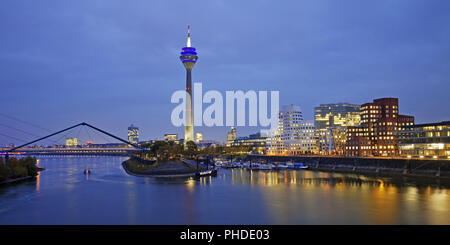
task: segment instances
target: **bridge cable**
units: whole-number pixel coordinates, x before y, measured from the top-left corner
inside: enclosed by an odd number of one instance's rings
[[[71,130],[73,129],[71,129],[65,134],[61,134],[63,135],[56,140],[56,144],[61,144],[59,143],[61,139],[66,138],[67,138],[68,135],[72,133]]]
[[[99,136],[103,138],[104,141],[105,139],[105,143],[110,143],[110,141],[104,136],[105,135],[98,132],[96,130],[90,129],[97,135],[101,135]]]
[[[28,132],[24,130],[20,129],[4,124],[0,123],[0,127],[1,126],[15,130],[19,132],[23,132],[22,133],[30,135],[34,137],[42,137],[35,134]],[[55,144],[56,142],[57,141],[52,140],[50,141],[54,141]]]
[[[33,123],[25,121],[26,120],[23,120],[7,115],[3,113],[0,113],[0,117],[1,116],[8,118],[12,120],[18,121],[22,123],[27,124],[29,125],[40,129],[43,130],[50,132],[53,132],[49,129],[47,129]]]
[[[17,140],[20,142],[27,142],[25,140],[16,138],[16,137],[11,136],[1,133],[0,134],[1,135],[12,139]]]

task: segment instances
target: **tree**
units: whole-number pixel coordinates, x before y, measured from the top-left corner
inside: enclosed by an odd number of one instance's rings
[[[186,141],[186,145],[185,149],[184,154],[190,157],[191,158],[195,156],[197,153],[198,155],[197,146],[193,141],[188,141],[187,143]]]
[[[9,176],[9,172],[10,172],[8,167],[4,163],[0,163],[0,182],[7,180]]]

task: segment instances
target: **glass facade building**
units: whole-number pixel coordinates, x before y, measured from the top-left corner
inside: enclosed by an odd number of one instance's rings
[[[450,158],[450,121],[445,121],[445,122],[410,125],[401,127],[395,134],[397,141],[400,155],[410,157],[420,157],[445,158]]]
[[[314,119],[314,123],[318,149],[319,149],[319,153],[328,155],[330,154],[343,155],[346,141],[346,128],[350,126],[356,126],[360,125],[360,105],[345,103],[337,103],[335,104],[322,104],[314,109],[315,118]]]
[[[253,153],[264,154],[266,150],[266,139],[267,137],[260,133],[255,133],[257,134],[252,134],[247,137],[239,137],[234,140],[231,144],[231,147],[251,147],[251,149]]]

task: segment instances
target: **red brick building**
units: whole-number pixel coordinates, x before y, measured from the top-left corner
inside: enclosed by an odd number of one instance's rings
[[[361,126],[347,127],[347,139],[345,149],[345,156],[360,156],[364,157],[369,156],[393,156],[398,155],[398,149],[394,133],[399,127],[409,125],[414,125],[414,116],[399,115],[398,106],[398,98],[379,98],[381,99],[376,99],[371,103],[366,103],[361,106]]]

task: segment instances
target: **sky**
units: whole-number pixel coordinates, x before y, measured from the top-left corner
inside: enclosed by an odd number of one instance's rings
[[[17,129],[40,136],[84,121],[122,137],[126,137],[128,125],[133,124],[140,128],[142,140],[162,138],[165,133],[184,135],[184,129],[171,126],[170,115],[176,104],[169,103],[172,93],[185,87],[185,71],[179,59],[181,48],[185,46],[187,24],[191,24],[192,45],[197,48],[199,59],[193,71],[193,82],[203,82],[203,90],[217,90],[224,93],[228,90],[280,90],[280,105],[293,104],[301,106],[305,120],[313,120],[313,109],[320,104],[343,102],[361,104],[383,97],[398,97],[400,114],[414,115],[417,123],[450,120],[450,13],[450,2],[446,0],[390,0],[362,1],[358,0],[278,1],[259,0],[255,1],[216,0],[194,1],[137,1],[96,0],[64,1],[2,0],[0,4],[0,144],[19,143],[35,137]],[[196,130],[204,133],[204,139],[225,141],[228,127],[204,127]],[[258,127],[237,127],[239,137],[259,131]],[[5,115],[22,120],[28,124],[13,120]],[[48,130],[31,126],[31,122]]]

